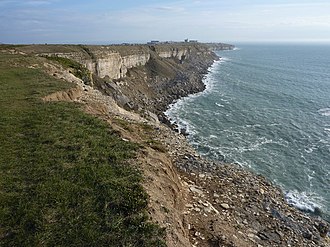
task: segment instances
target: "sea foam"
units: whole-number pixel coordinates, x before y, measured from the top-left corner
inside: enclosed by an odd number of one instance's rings
[[[320,196],[315,193],[302,191],[304,192],[299,192],[296,190],[291,190],[293,191],[288,191],[285,195],[285,197],[288,203],[293,206],[301,210],[306,212],[315,213],[321,209],[323,207],[322,202],[324,199]]]
[[[324,116],[330,116],[330,108],[325,108],[318,110],[318,113]]]

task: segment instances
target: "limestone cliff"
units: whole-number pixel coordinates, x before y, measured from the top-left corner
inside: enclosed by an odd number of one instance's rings
[[[35,53],[40,56],[53,57],[61,57],[68,58],[77,62],[89,70],[93,75],[91,84],[96,88],[100,89],[104,94],[113,96],[119,105],[128,108],[141,112],[144,111],[147,115],[156,114],[161,120],[165,120],[162,113],[171,102],[180,97],[201,91],[205,88],[202,79],[208,68],[218,57],[211,50],[212,46],[199,43],[170,43],[168,44],[146,45],[126,45],[92,46],[73,45],[59,46],[53,45],[28,47],[27,51]],[[232,49],[233,45],[219,44],[218,49]],[[24,51],[24,47],[20,48]]]

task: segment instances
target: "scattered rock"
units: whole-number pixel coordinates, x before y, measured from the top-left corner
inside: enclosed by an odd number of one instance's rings
[[[219,205],[224,209],[228,210],[230,207],[227,203],[223,203]]]
[[[190,186],[189,188],[191,192],[196,193],[200,196],[202,196],[204,194],[203,191],[199,189],[195,186]]]

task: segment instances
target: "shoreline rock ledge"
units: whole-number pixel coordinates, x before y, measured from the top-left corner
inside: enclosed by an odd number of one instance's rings
[[[76,98],[67,98],[84,104],[86,111],[108,121],[114,129],[121,133],[124,140],[134,141],[144,147],[135,161],[145,176],[144,186],[150,197],[150,217],[166,229],[166,241],[168,246],[235,246],[239,247],[252,246],[262,247],[273,246],[330,246],[329,233],[329,224],[319,217],[310,216],[288,205],[281,190],[262,177],[232,164],[226,164],[201,157],[188,143],[184,136],[174,131],[162,122],[169,123],[163,113],[172,102],[181,97],[204,90],[203,78],[212,64],[218,58],[213,49],[233,49],[234,46],[224,44],[172,43],[171,44],[145,45],[82,46],[60,45],[44,45],[24,46],[16,48],[21,53],[39,56],[50,63],[45,57],[58,57],[67,58],[81,64],[89,73],[84,78],[74,79],[71,72],[54,64],[48,65],[46,69],[52,75],[75,82],[81,90]]]

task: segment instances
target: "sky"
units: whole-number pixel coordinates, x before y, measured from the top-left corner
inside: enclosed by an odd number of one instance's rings
[[[180,41],[187,38],[205,42],[226,42],[230,43],[245,42],[330,42],[330,0],[199,0],[90,0],[0,0],[0,43],[26,44],[37,43],[69,43],[92,44],[132,42],[143,43],[151,40],[170,41]]]

